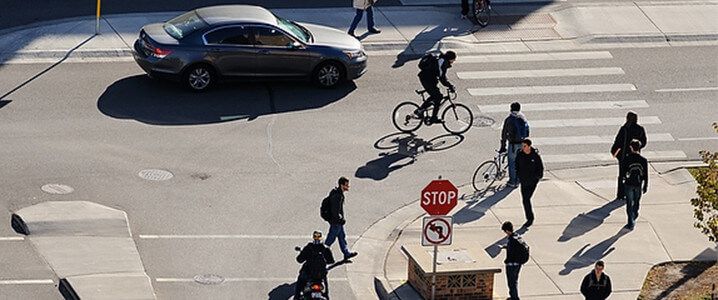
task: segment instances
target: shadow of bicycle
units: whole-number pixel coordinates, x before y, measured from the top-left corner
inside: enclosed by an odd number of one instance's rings
[[[397,132],[382,137],[374,143],[374,147],[378,150],[387,150],[389,151],[378,153],[379,157],[366,163],[364,166],[359,167],[355,173],[355,177],[360,178],[369,178],[375,180],[383,180],[392,172],[414,163],[417,157],[424,153],[429,152],[443,151],[455,147],[465,140],[464,136],[448,134],[440,135],[428,140],[419,137],[412,133],[407,133]]]

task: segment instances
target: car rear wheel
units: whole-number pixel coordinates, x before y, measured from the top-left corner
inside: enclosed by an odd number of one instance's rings
[[[189,67],[185,73],[184,82],[188,88],[194,91],[203,91],[207,90],[210,86],[214,84],[217,78],[216,74],[213,69],[209,65],[203,64],[200,64]]]
[[[326,62],[319,65],[316,69],[314,73],[312,78],[315,83],[321,87],[326,88],[330,88],[334,87],[340,83],[345,79],[345,73],[343,67],[339,63],[333,62]]]

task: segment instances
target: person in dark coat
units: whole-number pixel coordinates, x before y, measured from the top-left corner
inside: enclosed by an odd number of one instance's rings
[[[415,112],[417,116],[421,117],[426,109],[433,105],[433,108],[430,123],[439,123],[442,121],[438,119],[438,114],[443,95],[438,86],[439,83],[448,88],[451,92],[455,92],[455,86],[448,81],[447,76],[448,69],[451,68],[457,57],[456,53],[452,51],[448,51],[439,55],[429,54],[425,55],[420,62],[420,71],[417,75],[422,86],[429,96]]]
[[[509,292],[509,299],[514,300],[519,300],[518,289],[518,279],[522,264],[520,257],[523,246],[518,240],[520,236],[514,232],[513,224],[509,221],[503,223],[501,228],[507,236],[508,242],[503,248],[505,248],[507,252],[506,257],[504,261]]]
[[[339,241],[340,249],[344,255],[344,260],[347,260],[357,255],[357,252],[349,252],[344,226],[346,222],[343,207],[345,198],[343,193],[349,191],[349,180],[344,177],[340,177],[338,181],[338,186],[331,191],[329,196],[330,200],[330,217],[329,221],[330,227],[328,235],[325,241],[325,245],[330,248],[336,239]]]
[[[641,142],[641,149],[645,148],[647,141],[645,129],[638,124],[638,117],[636,113],[632,112],[628,112],[626,116],[626,122],[619,130],[610,151],[613,156],[618,160],[619,168],[619,173],[617,185],[617,199],[622,199],[625,195],[625,189],[623,185],[622,178],[624,171],[620,169],[622,159],[630,152],[628,149],[630,142],[635,139]]]
[[[532,147],[532,141],[529,139],[524,139],[522,143],[522,147],[517,156],[516,161],[516,171],[520,182],[522,199],[526,219],[526,223],[522,226],[527,227],[532,226],[534,219],[534,214],[532,210],[531,198],[535,191],[538,183],[543,177],[544,167],[541,158],[536,149]]]
[[[640,155],[640,142],[634,139],[629,145],[630,153],[622,160],[620,168],[625,171],[622,177],[625,191],[626,207],[628,220],[626,228],[632,230],[638,217],[639,206],[642,193],[645,194],[648,188],[648,166],[647,159]]]
[[[509,179],[507,185],[509,188],[515,188],[519,186],[520,179],[516,176],[516,158],[521,146],[523,140],[528,137],[530,132],[528,126],[528,122],[525,115],[521,111],[521,105],[517,101],[510,104],[510,113],[503,122],[499,152],[507,152],[508,170]]]
[[[326,280],[327,272],[327,264],[332,264],[335,262],[330,249],[321,242],[322,234],[320,231],[314,231],[313,236],[313,242],[309,243],[304,247],[296,258],[297,263],[303,263],[295,286],[295,299],[300,299],[300,295],[302,290],[306,285],[309,280],[323,281],[326,288],[328,289],[328,281]]]
[[[608,298],[612,291],[612,289],[610,277],[603,272],[604,268],[604,262],[599,260],[595,264],[595,269],[585,276],[581,285],[581,292],[586,300],[603,300]]]

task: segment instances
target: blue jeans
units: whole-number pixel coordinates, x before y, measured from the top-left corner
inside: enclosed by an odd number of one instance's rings
[[[516,144],[509,143],[507,150],[508,167],[509,175],[509,182],[507,183],[514,184],[519,184],[519,180],[516,173],[516,160],[518,151],[522,148],[520,143]]]
[[[325,241],[325,246],[330,247],[334,242],[338,238],[340,249],[345,256],[349,256],[350,252],[347,246],[345,230],[343,225],[335,224],[330,224],[330,228]]]
[[[357,9],[356,14],[352,22],[348,31],[350,33],[354,33],[355,30],[362,18],[364,11],[365,10]],[[374,24],[373,11],[372,6],[370,6],[366,9],[367,15],[367,27],[368,29],[372,29],[374,28]]]
[[[506,265],[506,274],[509,291],[509,295],[511,300],[519,300],[518,291],[518,281],[519,273],[522,265]]]
[[[638,217],[638,213],[640,200],[642,193],[641,188],[627,185],[623,185],[625,186],[625,193],[626,205],[627,211],[628,223],[627,223],[629,227],[635,227],[635,222]]]

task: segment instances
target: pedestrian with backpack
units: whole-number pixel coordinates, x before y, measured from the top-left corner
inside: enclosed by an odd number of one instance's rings
[[[543,177],[544,168],[541,157],[538,153],[538,150],[532,147],[532,141],[529,139],[524,139],[522,143],[522,149],[518,152],[516,160],[516,169],[517,175],[520,181],[522,199],[526,220],[523,226],[527,228],[533,224],[534,218],[534,214],[532,210],[531,198],[535,191],[539,182]]]
[[[506,258],[504,261],[505,265],[506,275],[509,292],[509,299],[514,300],[519,300],[518,289],[518,279],[521,268],[529,259],[529,247],[521,237],[521,236],[514,232],[513,225],[511,222],[507,221],[502,224],[501,228],[507,236],[508,241],[506,245],[501,247],[507,250]]]
[[[344,256],[344,261],[356,256],[357,256],[357,252],[349,252],[344,226],[346,222],[343,207],[345,199],[344,193],[348,191],[350,187],[348,178],[340,177],[338,181],[338,186],[330,191],[329,195],[323,200],[320,209],[320,216],[331,225],[327,236],[325,240],[325,245],[330,248],[336,239],[338,239],[340,248]]]
[[[621,169],[625,171],[622,177],[626,202],[628,220],[626,228],[632,230],[635,226],[635,222],[638,216],[639,205],[642,193],[646,193],[648,186],[648,168],[647,159],[640,155],[641,143],[637,140],[632,140],[629,145],[630,153],[623,159]]]
[[[628,149],[630,142],[635,139],[641,142],[641,149],[645,148],[647,141],[645,129],[637,123],[639,118],[635,112],[629,111],[626,116],[626,122],[619,130],[610,151],[613,156],[618,160],[619,170],[617,189],[617,195],[616,199],[623,199],[625,190],[622,178],[624,172],[619,166],[623,165],[621,161],[631,152]]]
[[[521,144],[523,140],[529,137],[529,127],[528,122],[524,114],[520,112],[521,106],[519,102],[513,102],[510,107],[510,113],[504,121],[502,128],[501,139],[501,143],[499,152],[503,153],[508,150],[507,156],[508,160],[509,180],[507,184],[508,187],[515,188],[519,186],[519,179],[516,173],[516,158],[521,147]]]
[[[356,38],[355,30],[361,20],[365,10],[367,14],[367,28],[369,33],[373,34],[377,34],[382,31],[375,27],[373,13],[373,7],[377,0],[353,0],[353,6],[356,10],[355,16],[348,30],[348,34]]]
[[[581,293],[585,298],[587,300],[604,300],[608,298],[612,291],[612,287],[610,277],[604,273],[604,269],[605,265],[603,261],[599,260],[595,264],[594,270],[585,276],[581,284]]]

